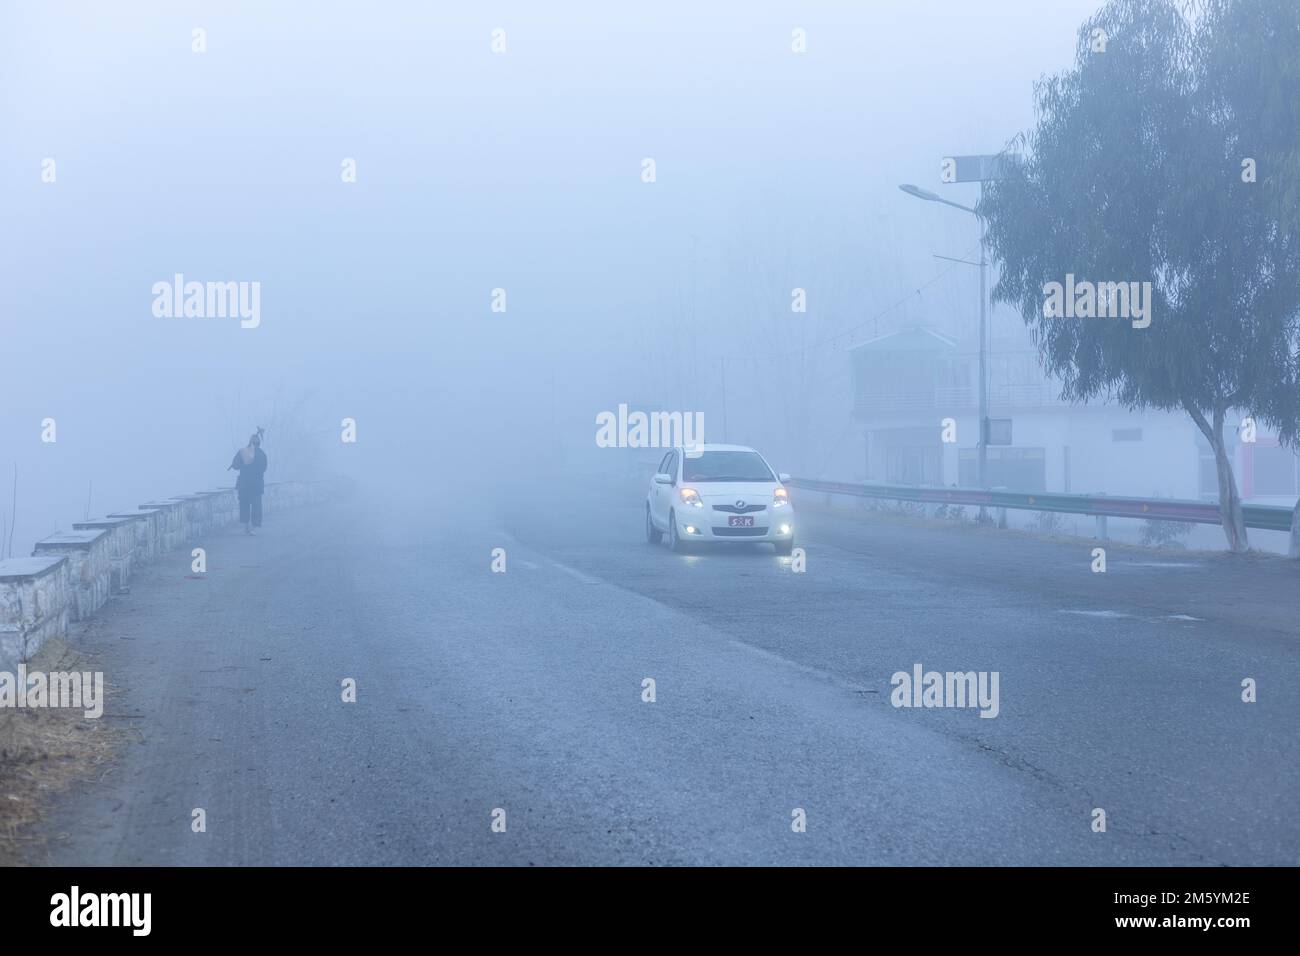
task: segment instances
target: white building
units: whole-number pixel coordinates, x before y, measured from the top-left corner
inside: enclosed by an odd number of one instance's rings
[[[1118,406],[1098,403],[1074,405],[1059,400],[1059,385],[1043,374],[1037,353],[1027,342],[1013,340],[993,342],[989,357],[989,418],[1011,420],[1011,444],[988,447],[987,485],[1009,489],[1217,500],[1217,482],[1212,451],[1195,424],[1183,412],[1130,412]],[[975,336],[966,343],[925,325],[916,325],[866,342],[850,351],[855,392],[852,416],[860,429],[865,480],[907,485],[977,485],[978,357]],[[1235,426],[1225,430],[1242,500],[1293,505],[1300,490],[1300,459],[1261,430],[1255,444],[1240,442]],[[943,419],[956,421],[956,441],[948,445],[941,440]]]

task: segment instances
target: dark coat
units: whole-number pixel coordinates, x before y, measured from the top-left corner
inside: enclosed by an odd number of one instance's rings
[[[245,463],[241,452],[236,452],[231,467],[239,472],[236,484],[236,488],[240,498],[251,498],[261,496],[264,492],[264,474],[268,465],[267,457],[259,446],[255,451],[252,461]]]

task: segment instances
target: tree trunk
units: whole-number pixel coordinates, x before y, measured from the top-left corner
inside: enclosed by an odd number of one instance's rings
[[[1288,556],[1294,559],[1300,559],[1300,500],[1298,500],[1292,514]]]
[[[1226,448],[1220,432],[1214,446],[1219,488],[1219,500],[1222,524],[1231,551],[1238,553],[1245,552],[1249,546],[1246,526],[1234,474],[1226,453]]]
[[[1226,409],[1215,407],[1212,424],[1198,409],[1185,403],[1185,407],[1207,439],[1215,454],[1221,522],[1230,550],[1235,553],[1245,552],[1249,546],[1246,526],[1234,475],[1226,451],[1226,444],[1223,437],[1223,425]]]

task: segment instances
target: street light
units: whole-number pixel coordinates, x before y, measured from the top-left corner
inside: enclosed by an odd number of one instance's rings
[[[946,199],[933,192],[911,184],[903,184],[899,186],[900,190],[908,194],[927,201],[938,202],[947,205],[978,215],[975,209]]]
[[[985,242],[983,222],[976,209],[946,199],[933,192],[911,184],[902,184],[898,188],[907,194],[926,201],[936,202],[962,210],[976,216],[980,227],[980,255],[978,264],[980,273],[979,364],[978,413],[979,417],[978,466],[978,486],[984,489],[987,485],[986,479],[988,423],[986,324],[986,267]]]

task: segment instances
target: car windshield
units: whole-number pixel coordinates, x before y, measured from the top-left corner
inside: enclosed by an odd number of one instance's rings
[[[728,481],[774,481],[774,476],[761,457],[753,451],[706,451],[696,457],[686,454],[683,461],[683,480],[690,482]]]

